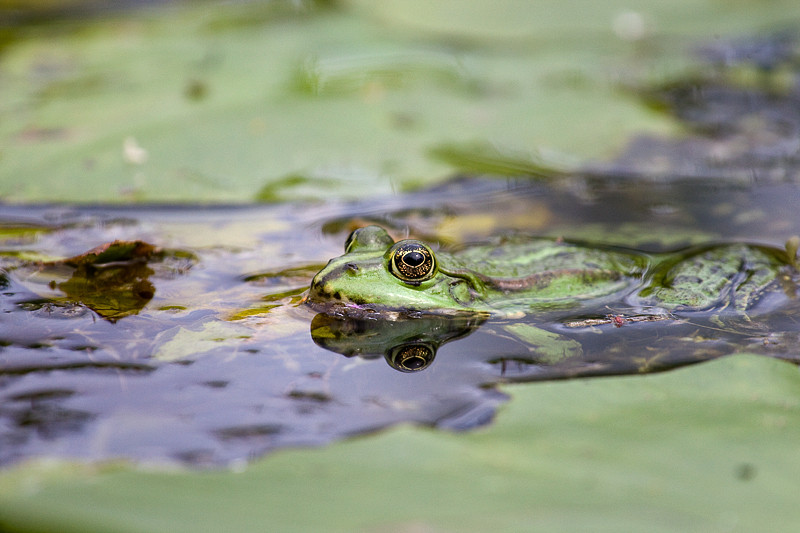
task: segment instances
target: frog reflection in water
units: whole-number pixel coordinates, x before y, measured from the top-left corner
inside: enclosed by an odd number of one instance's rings
[[[365,359],[384,358],[391,367],[402,372],[414,372],[425,369],[432,363],[438,349],[443,344],[469,335],[483,323],[484,317],[478,316],[443,316],[429,315],[407,320],[381,320],[357,319],[319,314],[313,320],[311,326],[311,336],[315,343],[322,347],[349,357],[356,356]]]
[[[355,230],[346,241],[344,255],[333,259],[314,277],[306,301],[312,308],[327,314],[358,319],[397,320],[428,315],[472,315],[516,317],[532,314],[553,319],[561,312],[578,308],[589,313],[601,313],[607,304],[624,302],[636,311],[633,319],[697,312],[712,312],[719,317],[730,315],[742,318],[758,313],[765,300],[768,307],[797,295],[796,238],[790,239],[786,249],[738,243],[697,246],[673,253],[649,254],[621,248],[588,245],[560,240],[522,236],[501,237],[489,242],[465,247],[452,253],[434,252],[427,244],[416,240],[395,241],[379,226],[369,226]]]

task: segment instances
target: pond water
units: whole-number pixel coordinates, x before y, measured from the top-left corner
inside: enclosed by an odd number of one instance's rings
[[[574,309],[557,318],[421,319],[408,326],[325,318],[299,303],[314,274],[330,258],[341,254],[346,235],[355,227],[378,222],[399,238],[408,234],[445,248],[509,231],[574,238],[656,252],[702,242],[745,241],[780,247],[800,226],[796,186],[792,183],[743,184],[698,179],[678,181],[631,181],[576,175],[542,182],[519,179],[458,178],[432,189],[368,201],[236,207],[4,207],[0,224],[5,271],[0,328],[0,463],[7,464],[35,456],[60,456],[90,460],[124,458],[151,463],[175,462],[195,466],[237,464],[281,447],[317,445],[401,423],[422,424],[450,430],[468,430],[488,423],[508,397],[495,387],[500,383],[659,371],[742,351],[798,361],[800,301],[795,298],[728,328],[705,314],[615,326],[612,319],[571,328],[569,322],[625,314],[624,302],[597,309]],[[115,241],[143,241],[162,249],[106,285],[85,288],[60,259],[79,256],[98,245]],[[577,350],[557,358],[509,333],[527,321],[570,340]],[[422,370],[402,373],[391,362],[409,339],[426,348],[411,355],[425,359]]]

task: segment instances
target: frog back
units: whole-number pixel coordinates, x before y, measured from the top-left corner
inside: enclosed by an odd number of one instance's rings
[[[464,277],[472,276],[475,284],[483,285],[486,303],[496,308],[518,306],[523,301],[530,307],[562,307],[575,302],[615,295],[640,283],[650,264],[648,255],[612,247],[590,246],[561,240],[512,236],[499,238],[489,242],[467,246],[448,254],[442,254],[441,269],[451,275]]]
[[[772,307],[767,301],[773,301],[776,297],[782,300],[795,297],[797,290],[797,272],[784,249],[741,243],[732,243],[694,247],[666,256],[660,260],[650,275],[648,284],[634,296],[632,303],[648,306],[657,306],[677,311],[695,311],[710,309],[727,309],[738,314],[759,312],[761,306]]]

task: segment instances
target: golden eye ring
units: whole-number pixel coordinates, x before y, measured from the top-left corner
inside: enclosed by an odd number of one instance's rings
[[[430,365],[435,357],[436,351],[432,346],[427,343],[421,342],[412,342],[394,347],[387,353],[386,358],[390,365],[397,370],[407,373],[417,372],[426,368]]]
[[[436,272],[436,263],[435,258],[431,250],[421,242],[412,240],[405,240],[397,243],[390,249],[389,260],[390,270],[394,276],[403,281],[412,284],[418,284],[432,278]]]

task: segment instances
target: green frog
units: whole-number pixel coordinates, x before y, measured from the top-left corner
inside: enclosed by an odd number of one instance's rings
[[[624,248],[518,235],[502,236],[487,242],[466,246],[448,253],[434,250],[426,243],[411,238],[395,242],[382,227],[368,226],[356,230],[347,238],[344,255],[334,258],[313,278],[306,300],[312,308],[328,314],[358,318],[396,319],[424,314],[479,314],[510,317],[534,313],[542,314],[569,309],[603,309],[606,304],[624,302],[647,315],[712,310],[716,313],[730,312],[740,315],[756,311],[762,299],[793,298],[797,295],[797,237],[790,239],[786,249],[742,243],[713,244],[688,248],[673,253],[651,254]]]

